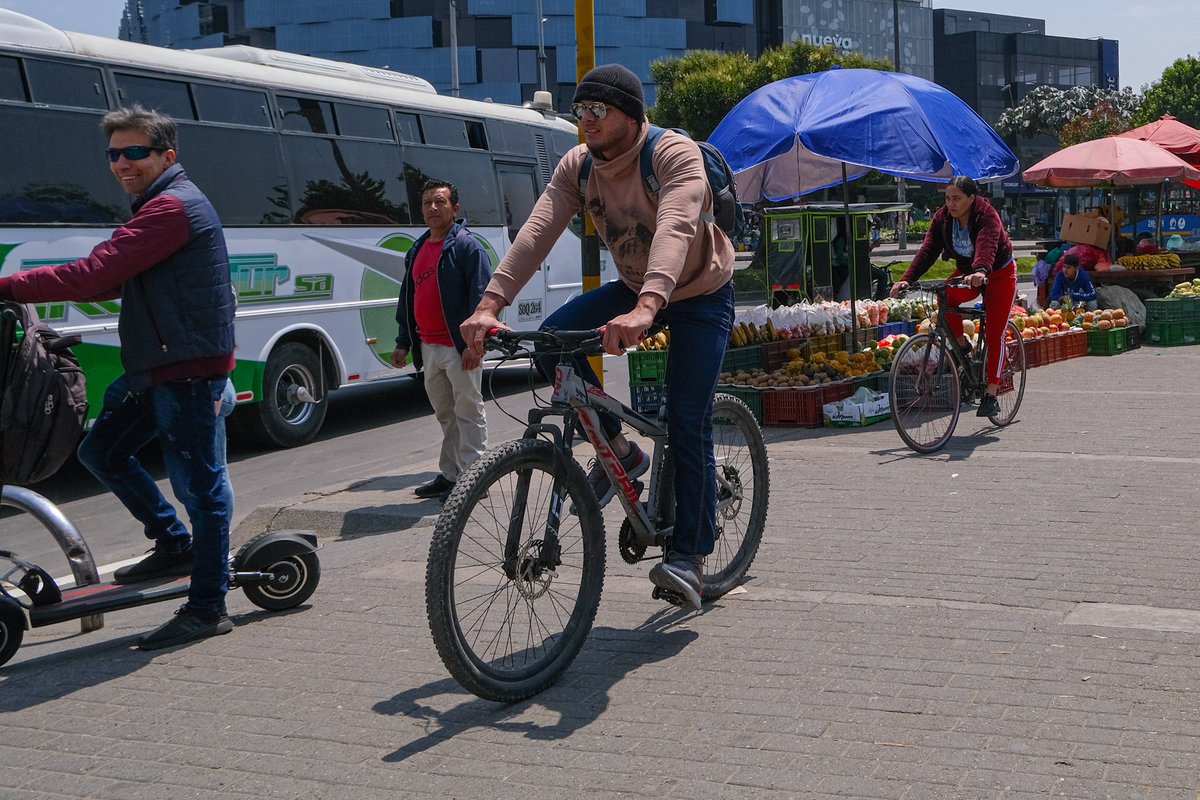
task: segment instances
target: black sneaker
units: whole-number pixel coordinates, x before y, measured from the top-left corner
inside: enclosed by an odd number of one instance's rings
[[[687,555],[675,553],[670,553],[667,560],[656,564],[649,573],[649,578],[654,585],[680,599],[693,611],[701,611],[702,574],[704,556]]]
[[[172,619],[163,625],[147,634],[138,643],[138,648],[145,651],[160,649],[228,633],[234,628],[232,621],[226,613],[204,612],[185,605],[178,609]]]
[[[127,584],[162,578],[187,576],[191,573],[193,557],[191,546],[177,553],[164,552],[156,547],[150,550],[148,556],[137,563],[120,568],[114,572],[114,583]]]
[[[426,499],[435,498],[440,498],[444,495],[448,495],[449,491],[454,486],[454,482],[439,474],[433,480],[426,484],[420,486],[415,489],[414,493],[417,497]]]
[[[997,397],[989,394],[985,394],[976,413],[978,417],[991,417],[999,415],[1001,411],[1000,405]]]
[[[607,474],[598,459],[592,459],[587,477],[589,485],[596,496],[600,507],[606,506],[615,496],[616,488],[609,479]],[[650,457],[635,444],[631,442],[629,453],[620,459],[620,463],[631,481],[645,473],[650,465]]]

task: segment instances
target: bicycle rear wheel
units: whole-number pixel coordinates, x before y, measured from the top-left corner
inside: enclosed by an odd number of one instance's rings
[[[1014,421],[1022,400],[1025,386],[1026,366],[1022,335],[1014,323],[1010,319],[1006,326],[1006,333],[1004,353],[1002,364],[1002,376],[997,397],[1000,407],[1000,413],[989,417],[990,421],[996,426],[1005,426]],[[986,344],[981,353],[982,364],[987,365]]]
[[[717,474],[716,530],[713,553],[706,557],[701,595],[706,600],[720,597],[739,584],[753,562],[762,538],[769,500],[769,468],[766,449],[761,430],[750,409],[740,400],[730,395],[716,394],[712,416],[714,450]],[[669,448],[658,474],[660,511],[657,523],[660,528],[673,525],[675,506],[675,460]]]
[[[576,657],[592,627],[602,590],[605,553],[603,523],[598,505],[581,467],[574,461],[562,458],[549,441],[524,438],[504,444],[487,452],[460,477],[438,520],[432,539],[426,577],[426,598],[429,626],[440,657],[452,676],[468,690],[485,699],[511,703],[531,696],[552,684]],[[551,547],[547,532],[555,496],[552,488],[558,475],[566,491],[558,510],[557,549],[552,566],[542,566],[544,549]],[[573,504],[578,515],[566,513]]]
[[[893,361],[889,383],[891,412],[896,429],[903,441],[912,449],[921,453],[932,453],[944,446],[954,432],[960,412],[961,399],[959,374],[952,352],[940,335],[917,334],[902,344]]]

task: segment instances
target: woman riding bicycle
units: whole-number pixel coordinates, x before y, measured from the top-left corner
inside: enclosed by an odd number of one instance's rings
[[[956,176],[950,179],[945,191],[946,203],[934,215],[924,240],[903,278],[892,286],[891,297],[897,297],[914,281],[920,278],[939,257],[956,262],[956,268],[949,280],[961,279],[972,288],[953,288],[947,292],[947,306],[951,308],[962,305],[983,293],[986,343],[986,393],[977,412],[980,417],[995,416],[1000,410],[997,396],[1005,354],[1005,330],[1016,295],[1017,273],[1012,244],[996,210],[988,200],[978,195],[978,184],[967,176]],[[966,343],[961,316],[942,310],[951,329],[962,343]],[[989,289],[983,292],[984,283]]]

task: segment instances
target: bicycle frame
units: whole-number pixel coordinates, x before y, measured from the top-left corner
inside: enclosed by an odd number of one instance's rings
[[[601,388],[588,384],[569,361],[565,359],[556,366],[554,386],[549,407],[531,409],[524,437],[531,438],[544,434],[550,435],[563,458],[571,459],[574,432],[578,426],[594,449],[599,462],[612,482],[634,533],[635,542],[647,546],[660,546],[672,532],[672,527],[659,529],[652,520],[657,514],[661,492],[656,479],[664,457],[667,432],[665,419],[652,420],[605,393]],[[640,493],[623,468],[604,435],[599,418],[600,411],[608,412],[654,442],[650,479],[650,493],[646,504],[640,503]],[[564,499],[566,494],[564,477],[560,474],[554,481],[550,517],[547,521],[546,541],[555,545],[541,549],[541,567],[552,569],[557,555],[557,532],[562,516]],[[515,574],[520,538],[522,509],[515,509],[510,521],[505,549],[506,570]],[[561,427],[542,422],[546,416],[562,416],[564,421]],[[528,476],[523,476],[517,489],[523,497],[528,489]]]

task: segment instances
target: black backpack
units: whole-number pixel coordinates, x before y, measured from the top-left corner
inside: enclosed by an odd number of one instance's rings
[[[713,209],[711,214],[704,212],[700,217],[708,222],[713,222],[732,239],[744,235],[747,227],[745,212],[738,200],[733,173],[724,157],[716,147],[708,142],[697,142],[703,158],[706,176],[713,196]],[[656,144],[667,129],[650,124],[648,134],[640,153],[641,172],[647,189],[654,195],[658,194],[660,187],[653,170],[653,155]],[[586,188],[592,166],[591,153],[585,153],[578,177],[580,194],[586,197]],[[687,132],[678,128],[670,128],[676,133],[691,138]]]
[[[0,402],[0,484],[24,484],[36,482],[52,475],[75,450],[85,425],[88,407],[84,373],[69,346],[79,343],[79,337],[63,337],[40,321],[32,305],[8,302],[3,304],[0,337],[3,392]],[[19,342],[14,339],[17,325],[25,333]]]

